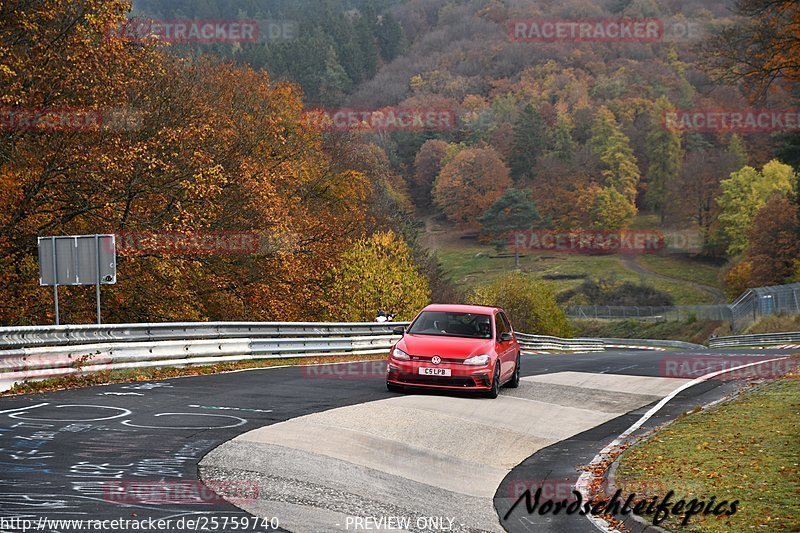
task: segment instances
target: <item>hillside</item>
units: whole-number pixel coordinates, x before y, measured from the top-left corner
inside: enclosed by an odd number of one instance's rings
[[[715,48],[720,30],[742,22],[730,0],[653,2],[648,0],[587,2],[583,0],[532,2],[520,0],[373,0],[221,3],[136,0],[137,11],[159,17],[241,17],[298,23],[299,32],[292,38],[249,44],[174,47],[181,53],[216,53],[270,72],[275,78],[297,82],[303,89],[307,108],[352,109],[366,113],[381,109],[446,110],[454,116],[453,127],[396,129],[361,133],[363,141],[382,153],[394,174],[393,193],[405,196],[419,219],[441,213],[457,228],[481,229],[478,217],[510,187],[528,192],[542,218],[540,226],[561,230],[583,228],[615,231],[628,228],[644,214],[655,214],[654,229],[696,231],[702,245],[684,252],[734,258],[745,248],[746,233],[720,217],[721,182],[747,165],[758,169],[776,157],[790,163],[797,161],[797,131],[785,136],[771,129],[723,127],[676,127],[688,112],[710,110],[747,111],[754,107],[744,85],[724,81],[712,67],[726,51]],[[521,22],[528,32],[554,19],[567,24],[571,21],[649,21],[657,26],[655,39],[522,39],[510,29]],[[792,109],[791,83],[776,84],[757,105],[768,109]],[[755,276],[754,283],[782,282],[790,271],[782,267],[775,276]],[[463,178],[466,165],[482,165],[482,171]]]
[[[525,272],[514,281],[546,287],[561,304],[617,302],[633,305],[712,302],[740,294],[745,288],[800,280],[800,130],[797,109],[800,75],[796,65],[798,4],[787,0],[552,1],[504,0],[81,0],[49,3],[20,0],[0,5],[0,288],[7,297],[0,305],[0,324],[37,323],[55,318],[52,294],[38,286],[36,236],[115,233],[120,243],[119,283],[106,290],[111,321],[247,319],[371,319],[378,308],[391,307],[410,317],[427,300],[466,300],[466,292],[511,269]],[[64,321],[91,321],[93,292],[67,286],[62,291]],[[220,236],[246,234],[250,245],[231,251]],[[433,219],[441,227],[434,239],[424,231]],[[218,243],[208,250],[176,243]]]

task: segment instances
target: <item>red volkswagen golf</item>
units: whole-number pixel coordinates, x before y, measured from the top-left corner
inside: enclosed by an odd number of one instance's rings
[[[490,307],[463,305],[430,305],[421,311],[407,329],[398,327],[395,332],[403,334],[403,338],[394,345],[390,352],[387,375],[387,388],[391,391],[401,391],[406,387],[420,387],[441,389],[482,391],[492,398],[497,398],[501,386],[517,387],[520,379],[520,349],[509,320],[501,309]]]

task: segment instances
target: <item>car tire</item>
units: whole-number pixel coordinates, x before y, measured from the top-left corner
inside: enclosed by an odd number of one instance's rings
[[[499,396],[500,384],[500,363],[498,362],[495,367],[494,374],[492,382],[491,390],[487,391],[486,396],[491,399],[495,399]]]
[[[521,358],[519,353],[516,359],[515,369],[511,380],[507,383],[507,387],[512,388],[518,388],[520,381],[520,368]]]
[[[387,389],[388,391],[394,393],[403,393],[405,389],[401,386],[388,382],[386,383]]]

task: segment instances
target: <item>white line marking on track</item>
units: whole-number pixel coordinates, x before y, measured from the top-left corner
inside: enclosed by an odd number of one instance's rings
[[[35,421],[73,422],[89,422],[109,420],[115,419],[130,415],[131,411],[127,409],[118,407],[97,405],[75,404],[66,404],[62,405],[56,405],[55,408],[74,407],[85,407],[121,411],[122,413],[115,415],[106,417],[74,419],[42,418],[35,418],[20,416],[21,413],[10,414],[9,417],[17,419]]]
[[[589,464],[587,470],[582,473],[575,485],[575,489],[579,491],[588,501],[589,489],[593,475],[590,468],[597,465],[603,461],[611,451],[651,418],[670,401],[681,392],[716,376],[744,368],[787,359],[790,357],[781,357],[747,364],[706,374],[680,386],[660,401],[637,421],[599,452]],[[606,533],[613,533],[617,531],[601,518],[587,514],[586,517],[597,529]]]
[[[49,405],[49,403],[41,403],[35,405],[24,407],[11,409],[0,411],[0,414],[11,413],[21,411],[25,411],[39,407]]]
[[[274,412],[271,410],[260,409],[248,408],[228,407],[220,406],[211,406],[195,404],[190,404],[188,407],[204,409],[213,410],[230,410],[252,412],[269,413]]]
[[[239,421],[234,424],[219,426],[192,426],[188,427],[174,426],[154,426],[133,424],[128,420],[121,421],[121,424],[131,427],[154,429],[196,430],[207,429],[207,430],[216,429],[223,429],[237,427],[247,423],[247,420],[242,418],[230,415],[198,413],[160,413],[153,415],[154,417],[169,416],[199,416],[212,417],[229,418],[237,420]]]

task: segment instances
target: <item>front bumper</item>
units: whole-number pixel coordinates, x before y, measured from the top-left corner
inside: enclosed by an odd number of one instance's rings
[[[456,390],[478,390],[483,391],[491,389],[492,366],[488,365],[484,366],[474,366],[450,363],[438,365],[433,365],[428,361],[401,361],[391,358],[387,370],[387,383],[401,386]],[[419,375],[419,369],[423,367],[431,368],[433,367],[451,369],[451,376],[435,376]]]

